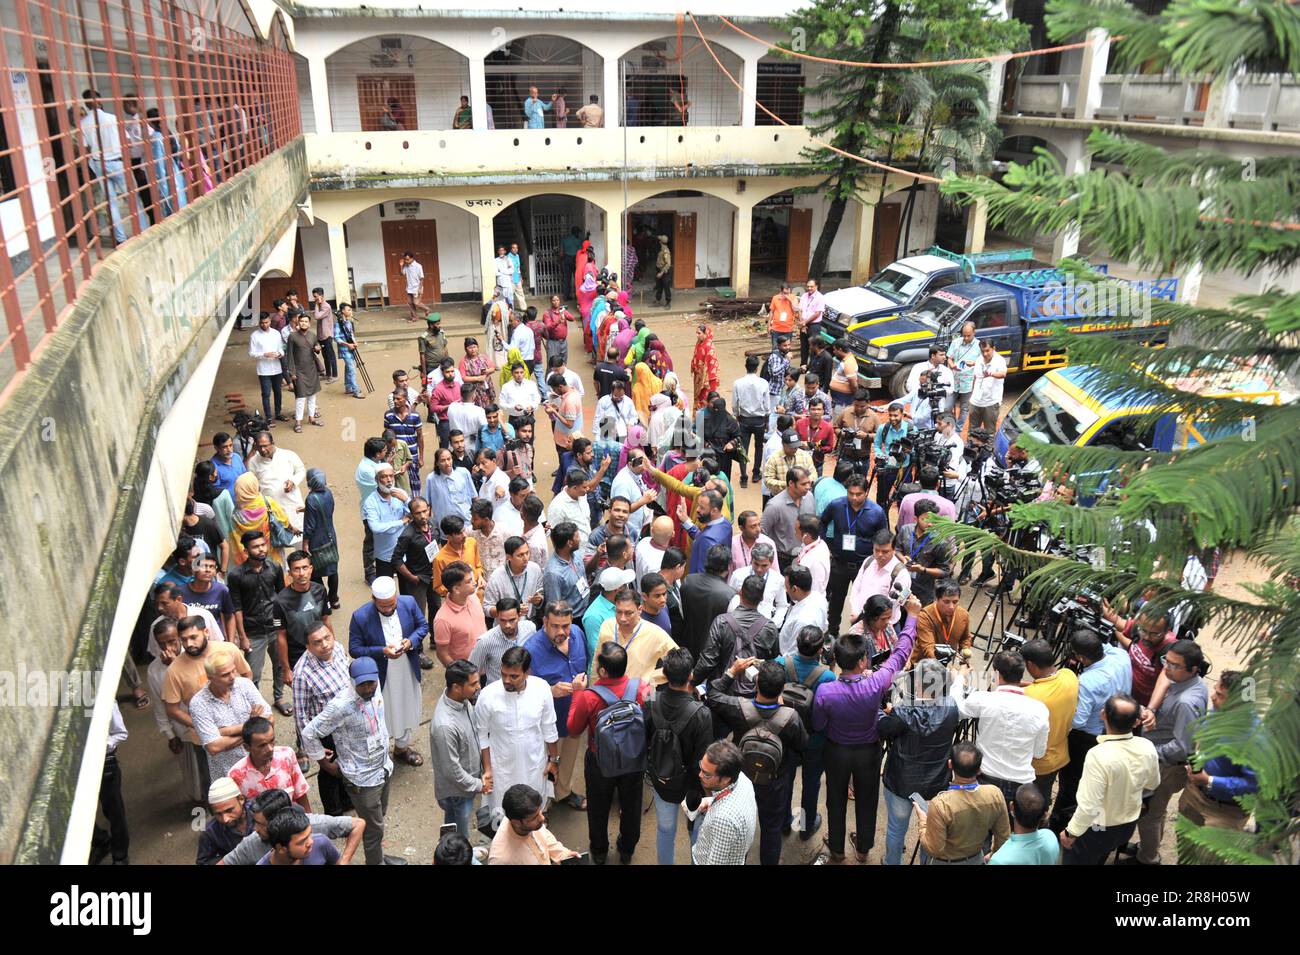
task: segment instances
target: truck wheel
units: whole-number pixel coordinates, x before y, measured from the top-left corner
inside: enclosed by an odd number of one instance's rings
[[[911,373],[920,363],[915,363],[911,365],[905,365],[899,368],[890,379],[889,384],[889,391],[892,398],[901,398],[907,394],[907,381]]]

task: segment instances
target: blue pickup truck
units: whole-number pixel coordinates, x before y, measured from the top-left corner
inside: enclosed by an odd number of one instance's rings
[[[886,386],[893,396],[902,396],[912,367],[926,360],[931,344],[947,344],[959,335],[961,327],[968,320],[975,323],[977,339],[992,339],[995,349],[1006,358],[1009,371],[1050,369],[1068,364],[1066,351],[1052,348],[1053,322],[1061,321],[1075,334],[1103,333],[1155,344],[1167,341],[1167,327],[1143,315],[1143,303],[1151,299],[1175,300],[1179,281],[1174,277],[1132,282],[1072,283],[1064,270],[1048,267],[989,274],[938,289],[909,311],[867,319],[848,326],[843,332],[859,361],[859,380],[870,387]]]

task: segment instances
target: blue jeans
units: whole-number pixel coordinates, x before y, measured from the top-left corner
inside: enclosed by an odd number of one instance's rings
[[[896,795],[886,787],[882,786],[886,801],[887,815],[886,849],[884,861],[884,865],[900,865],[913,810],[913,805],[910,799]],[[921,848],[920,853],[920,864],[926,865],[930,856]]]
[[[102,165],[100,161],[93,158],[89,160],[91,169],[97,179],[101,179],[105,194],[105,200],[114,238],[117,243],[123,243],[128,239],[119,204],[125,205],[129,216],[130,200],[127,196],[128,186],[126,176],[125,167],[121,158],[103,160]],[[142,198],[137,197],[137,209],[138,231],[142,232],[149,226]]]
[[[800,806],[804,811],[804,825],[810,827],[817,816],[817,808],[824,765],[824,744],[806,747],[804,751],[794,758],[802,769]],[[794,774],[792,770],[786,782],[791,795],[789,802],[793,805]]]
[[[339,351],[344,367],[344,384],[346,393],[359,394],[359,389],[357,383],[355,358],[353,352],[350,348],[340,347]]]
[[[531,362],[535,379],[541,398],[544,402],[548,399],[549,393],[549,388],[546,381],[546,360]]]
[[[272,418],[272,393],[274,396],[274,415],[279,416],[282,412],[282,384],[281,375],[259,375],[264,416],[268,420]]]
[[[437,803],[444,812],[444,824],[454,823],[457,827],[459,833],[467,839],[471,839],[471,825],[474,813],[474,796],[467,797],[450,797],[438,799]]]
[[[657,865],[673,865],[675,860],[675,842],[679,819],[682,815],[680,804],[676,802],[665,802],[652,787],[653,800],[656,813],[656,830]],[[688,823],[688,832],[691,846],[695,845],[697,834],[697,827]]]

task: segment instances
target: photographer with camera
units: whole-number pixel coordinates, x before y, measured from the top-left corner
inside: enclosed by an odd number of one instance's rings
[[[1149,799],[1146,812],[1139,818],[1137,828],[1139,843],[1134,858],[1122,860],[1121,864],[1155,865],[1160,863],[1159,850],[1165,827],[1169,800],[1186,786],[1188,765],[1195,748],[1193,736],[1197,725],[1208,709],[1209,697],[1203,677],[1209,670],[1202,651],[1195,641],[1177,640],[1164,653],[1164,671],[1171,684],[1156,717],[1155,725],[1145,736],[1155,747],[1159,762],[1160,782]]]
[[[909,665],[914,665],[924,659],[936,657],[936,646],[941,644],[950,648],[959,655],[961,664],[968,666],[971,657],[973,637],[970,626],[970,616],[967,610],[960,606],[961,587],[949,577],[939,581],[935,586],[936,600],[923,608],[917,620],[917,639]]]
[[[876,430],[874,441],[875,473],[877,489],[876,501],[888,517],[891,489],[898,478],[911,464],[909,445],[915,429],[911,423],[904,420],[904,403],[895,400],[888,407],[886,424]]]
[[[1059,771],[1057,796],[1048,827],[1059,834],[1065,827],[1076,809],[1076,794],[1080,781],[1086,755],[1097,743],[1097,737],[1106,731],[1102,719],[1102,711],[1107,699],[1116,694],[1128,695],[1131,689],[1132,677],[1128,656],[1117,646],[1105,643],[1095,630],[1077,629],[1070,636],[1070,653],[1066,666],[1078,673],[1078,702],[1067,739],[1068,761]]]
[[[916,522],[899,527],[897,538],[897,546],[907,561],[907,569],[912,577],[912,591],[923,605],[931,603],[935,598],[935,585],[939,579],[952,576],[952,561],[955,554],[955,544],[951,539],[937,536],[932,529],[933,520],[939,509],[933,500],[920,500],[915,506]]]
[[[851,405],[840,410],[834,421],[835,439],[838,461],[849,463],[855,472],[866,476],[869,471],[872,446],[877,424],[876,415],[869,405],[870,395],[866,389],[860,387],[854,395]]]
[[[835,451],[835,431],[826,417],[830,406],[821,396],[809,399],[807,416],[799,418],[796,422],[795,429],[801,440],[811,449],[814,465],[814,476],[821,477],[826,457]]]

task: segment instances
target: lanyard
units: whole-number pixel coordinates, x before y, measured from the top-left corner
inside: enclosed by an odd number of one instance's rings
[[[378,725],[378,718],[373,712],[373,701],[364,701],[358,700],[358,706],[359,710],[365,719],[369,727],[370,734],[373,735],[377,733]]]
[[[936,610],[937,621],[940,629],[942,631],[945,643],[951,645],[951,625],[947,626],[944,626],[942,614]]]
[[[949,784],[949,791],[956,790],[972,791],[978,788],[979,784],[977,781],[976,783],[966,784]]]
[[[629,650],[633,642],[641,631],[643,624],[638,624],[632,635],[624,646],[625,651]]]
[[[918,554],[924,547],[932,532],[927,532],[919,542],[914,542],[910,555],[914,560]]]

